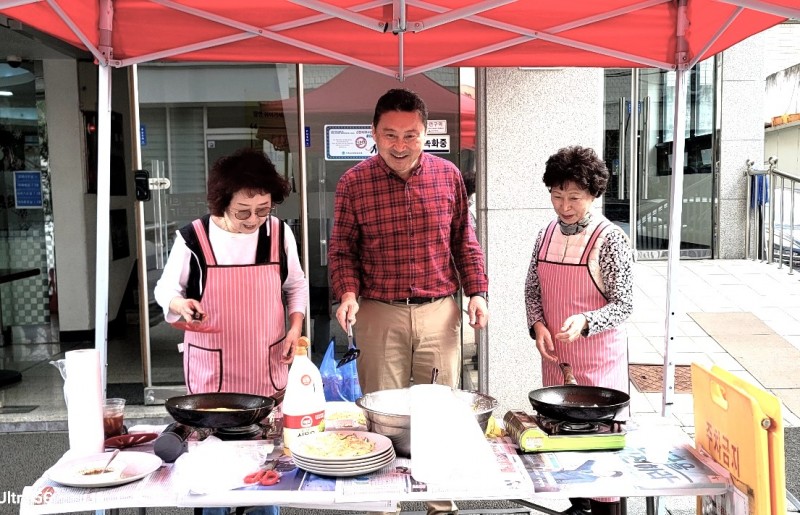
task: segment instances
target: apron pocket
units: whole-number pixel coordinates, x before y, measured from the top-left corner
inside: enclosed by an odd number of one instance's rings
[[[268,359],[269,375],[272,388],[276,391],[284,389],[286,386],[288,378],[288,366],[281,362],[283,343],[285,339],[285,335],[283,337],[269,346],[269,355]]]
[[[189,393],[214,393],[221,391],[222,379],[222,349],[210,349],[187,343],[184,354],[184,366],[186,378],[186,383]]]

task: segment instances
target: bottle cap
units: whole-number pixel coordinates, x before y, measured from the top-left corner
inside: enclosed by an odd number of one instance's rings
[[[310,346],[310,341],[306,336],[301,336],[298,340],[295,353],[297,355],[308,355],[308,349]]]

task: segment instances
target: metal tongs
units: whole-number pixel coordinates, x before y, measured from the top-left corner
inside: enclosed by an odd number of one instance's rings
[[[342,357],[337,363],[337,369],[348,363],[358,358],[360,354],[360,349],[357,349],[353,334],[352,326],[350,322],[347,322],[347,327],[348,349]]]

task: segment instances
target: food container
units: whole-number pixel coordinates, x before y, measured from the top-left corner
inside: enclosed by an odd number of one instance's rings
[[[410,436],[411,416],[411,396],[409,388],[378,391],[367,394],[357,400],[356,404],[363,409],[366,416],[368,430],[386,436],[391,439],[397,455],[403,457],[409,457],[411,453]],[[492,397],[478,392],[455,390],[456,396],[469,404],[481,429],[485,432],[490,416],[499,403]]]

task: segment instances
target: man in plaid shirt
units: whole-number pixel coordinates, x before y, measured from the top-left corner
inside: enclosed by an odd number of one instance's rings
[[[461,310],[453,295],[461,288],[470,298],[468,305],[469,324],[475,328],[485,328],[489,317],[487,301],[488,284],[484,257],[470,222],[468,198],[460,170],[450,161],[422,152],[427,130],[428,111],[424,101],[412,91],[392,88],[377,101],[371,130],[379,154],[363,161],[346,172],[338,183],[335,196],[334,222],[328,255],[334,297],[341,302],[335,315],[343,329],[355,322],[358,313],[357,340],[361,353],[358,363],[359,382],[364,393],[430,382],[433,367],[439,370],[438,383],[458,388],[461,356],[460,340]],[[456,511],[455,505],[447,501],[445,509],[429,503],[429,514]]]

